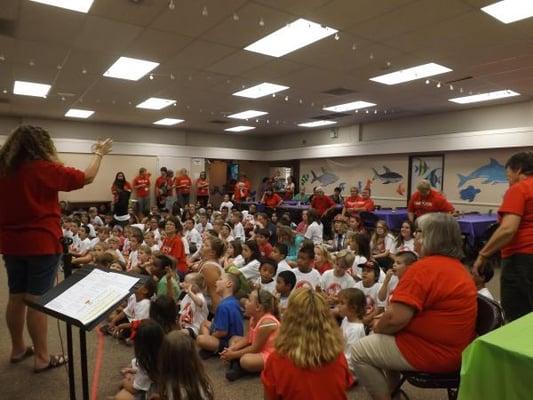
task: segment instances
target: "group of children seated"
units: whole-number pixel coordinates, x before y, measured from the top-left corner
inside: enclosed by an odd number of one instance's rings
[[[357,215],[335,216],[332,231],[320,238],[310,237],[307,233],[310,224],[322,225],[319,220],[308,221],[306,215],[298,225],[287,214],[270,216],[251,210],[238,212],[228,200],[216,211],[190,205],[176,215],[157,209],[139,223],[116,225],[109,216],[99,216],[96,209],[63,217],[63,235],[74,240],[70,250],[75,265],[87,264],[145,275],[149,278],[122,306],[115,310],[102,330],[133,345],[135,356],[131,365],[123,369],[124,379],[116,399],[158,398],[173,399],[184,398],[212,399],[214,391],[199,359],[217,357],[228,366],[226,379],[233,381],[245,375],[261,373],[275,348],[275,339],[284,321],[284,313],[291,307],[290,296],[293,291],[306,287],[322,295],[329,307],[329,312],[337,320],[344,339],[344,352],[349,363],[352,344],[371,332],[374,323],[389,305],[389,300],[402,275],[418,258],[413,224],[405,220],[396,238],[389,230],[385,221],[378,221],[370,235]],[[476,283],[484,295],[488,293],[483,284],[492,277],[490,268],[486,268],[484,277]],[[307,312],[303,309],[291,312]]]

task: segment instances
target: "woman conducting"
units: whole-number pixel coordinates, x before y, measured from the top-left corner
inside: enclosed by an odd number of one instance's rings
[[[30,356],[34,355],[34,372],[40,372],[62,365],[67,361],[64,355],[50,355],[47,346],[47,319],[46,315],[26,306],[23,300],[40,297],[52,287],[62,250],[59,240],[62,235],[58,197],[58,192],[76,190],[93,181],[98,171],[103,156],[111,151],[112,143],[110,139],[99,141],[93,146],[93,156],[87,169],[83,171],[64,166],[59,160],[52,139],[47,131],[39,127],[26,125],[18,128],[9,136],[0,150],[0,192],[4,194],[0,199],[0,251],[3,255],[8,277],[9,297],[6,312],[6,319],[12,343],[10,359],[11,363],[17,363]],[[34,346],[28,348],[24,341],[23,334],[25,323]]]

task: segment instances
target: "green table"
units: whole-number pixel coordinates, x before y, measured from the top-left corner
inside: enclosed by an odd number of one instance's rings
[[[461,379],[459,391],[459,400],[510,400],[533,399],[533,312],[521,318],[478,338],[467,347],[463,353],[462,358]]]

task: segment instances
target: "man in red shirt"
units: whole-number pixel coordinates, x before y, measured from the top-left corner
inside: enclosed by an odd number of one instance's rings
[[[190,178],[187,173],[187,169],[180,169],[180,175],[175,178],[176,186],[176,190],[178,198],[178,202],[182,208],[189,204],[191,188],[192,186],[192,182]]]
[[[235,187],[235,191],[233,196],[233,200],[238,203],[239,203],[246,200],[248,196],[249,192],[245,185],[246,184],[242,182],[238,182]]]
[[[150,186],[150,180],[151,174],[147,172],[146,168],[143,167],[139,169],[139,174],[133,181],[133,188],[135,191],[137,202],[137,210],[138,214],[146,215],[150,208],[150,198],[149,194]]]
[[[431,188],[430,183],[426,180],[421,180],[417,186],[417,190],[411,197],[408,204],[408,219],[412,222],[421,215],[432,212],[441,212],[452,213],[454,209],[453,205],[447,201],[447,200],[442,194]]]
[[[261,201],[266,207],[270,208],[275,209],[280,206],[283,201],[283,200],[277,193],[273,193],[272,189],[271,188],[267,188],[265,192]]]
[[[500,225],[480,252],[473,266],[473,273],[478,275],[485,263],[490,257],[501,249],[502,264],[501,281],[501,302],[504,309],[506,318],[511,321],[529,313],[533,311],[533,152],[529,151],[515,154],[506,163],[507,176],[510,184],[509,188],[505,194],[502,204],[498,212],[501,219]]]
[[[3,255],[8,277],[9,297],[6,312],[6,319],[11,338],[11,363],[17,363],[33,355],[34,359],[34,372],[40,372],[65,364],[66,358],[62,355],[50,355],[47,346],[47,315],[25,306],[25,299],[34,300],[46,293],[53,286],[62,250],[60,239],[62,235],[58,192],[76,190],[93,181],[97,174],[103,156],[111,151],[112,141],[108,139],[96,143],[93,147],[94,154],[87,169],[83,171],[63,166],[59,161],[51,137],[44,129],[33,126],[20,126],[6,140],[0,151],[0,206],[0,251]],[[33,343],[33,347],[27,347],[23,336],[25,323]]]
[[[154,189],[156,202],[160,210],[165,208],[165,203],[167,192],[167,167],[161,167],[160,172],[161,174],[156,180]]]
[[[311,207],[316,210],[319,216],[321,217],[325,216],[327,212],[335,207],[335,202],[329,197],[324,194],[324,189],[321,187],[317,187],[311,203]]]

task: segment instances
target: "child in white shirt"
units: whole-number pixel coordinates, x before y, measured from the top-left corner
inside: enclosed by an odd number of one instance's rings
[[[289,297],[292,291],[296,285],[296,276],[292,270],[283,271],[278,274],[276,280],[276,294],[279,300],[280,314],[284,314],[283,313],[287,307]]]
[[[242,213],[239,211],[234,211],[231,216],[231,221],[233,224],[233,234],[232,236],[236,239],[240,239],[243,244],[246,239],[246,237],[244,228],[242,222],[243,216],[242,218]]]
[[[272,259],[278,263],[276,276],[280,274],[280,272],[292,270],[292,269],[286,260],[287,255],[288,251],[288,246],[282,243],[276,243],[273,247],[270,256]]]
[[[208,314],[209,313],[206,300],[202,291],[205,287],[205,279],[201,273],[191,273],[186,275],[182,287],[186,294],[180,303],[180,315],[179,320],[182,332],[189,335],[194,339],[198,334],[202,323],[207,320]]]
[[[255,281],[255,285],[263,290],[265,290],[275,295],[276,289],[276,282],[275,278],[277,270],[277,262],[270,258],[264,258],[260,260],[261,264],[259,269],[260,277]]]
[[[299,250],[297,258],[297,268],[292,269],[292,271],[296,277],[296,283],[295,288],[305,287],[309,287],[314,290],[320,286],[320,273],[315,269],[312,266],[314,258],[314,247],[304,246]]]
[[[225,194],[223,200],[223,202],[221,202],[219,209],[220,212],[224,206],[228,208],[228,212],[232,212],[231,211],[233,207],[233,203],[230,200],[230,198],[228,194]]]
[[[367,296],[371,298],[372,302],[375,306],[375,310],[372,311],[374,315],[380,314],[384,309],[385,305],[385,301],[380,301],[378,297],[378,293],[381,285],[378,281],[379,275],[381,270],[377,262],[371,260],[362,266],[362,280],[356,283],[355,287],[361,290]]]
[[[366,336],[365,327],[363,323],[363,319],[366,309],[366,298],[364,294],[361,290],[354,288],[348,288],[340,291],[338,295],[339,302],[338,305],[338,312],[342,318],[341,329],[344,340],[344,353],[348,363],[352,375],[354,370],[351,360],[351,350],[353,345],[361,339]]]
[[[417,261],[418,257],[413,251],[399,251],[394,257],[394,262],[392,268],[387,271],[385,279],[381,284],[378,294],[378,300],[385,302],[385,308],[389,307],[389,300],[402,275],[403,275],[410,265]]]
[[[352,252],[348,250],[342,250],[336,254],[334,268],[324,272],[321,278],[321,288],[329,302],[334,304],[337,300],[337,295],[341,290],[355,287],[355,281],[347,272],[350,270],[353,263],[354,256]]]

